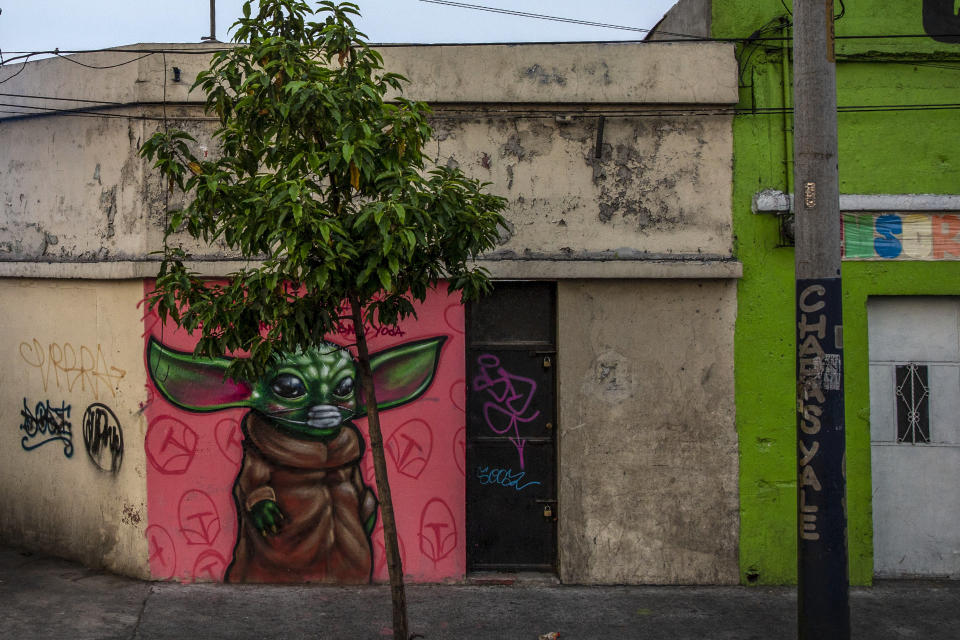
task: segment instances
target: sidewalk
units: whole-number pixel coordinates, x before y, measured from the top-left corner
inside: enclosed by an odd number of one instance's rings
[[[387,587],[293,587],[208,584],[148,583],[98,572],[61,559],[0,547],[0,637],[27,640],[42,638],[87,639],[241,639],[254,638],[348,640],[390,637],[390,599]],[[562,640],[683,639],[791,640],[796,637],[796,589],[787,587],[579,587],[530,583],[507,586],[437,585],[407,587],[411,628],[428,640],[536,640],[540,634],[557,630]],[[960,637],[960,581],[887,581],[873,587],[851,589],[852,638],[876,640],[904,638],[955,640]]]

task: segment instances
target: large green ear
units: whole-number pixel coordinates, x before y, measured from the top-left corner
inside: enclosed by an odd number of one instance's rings
[[[177,351],[166,347],[151,337],[147,349],[148,372],[155,386],[168,401],[185,410],[196,412],[207,412],[236,407],[248,407],[253,386],[247,383],[224,378],[225,372],[232,360],[228,358],[199,358],[190,353]]]
[[[424,393],[433,381],[438,364],[442,346],[447,337],[442,336],[413,342],[389,348],[371,355],[371,364],[378,409],[389,409],[413,401]]]

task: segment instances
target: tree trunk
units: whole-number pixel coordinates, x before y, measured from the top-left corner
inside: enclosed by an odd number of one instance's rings
[[[409,634],[403,572],[391,494],[387,473],[386,461],[368,349],[365,336],[365,328],[361,303],[356,299],[351,299],[350,303],[358,354],[358,367],[368,419],[369,432],[374,463],[375,477],[379,497],[381,516],[383,520],[384,541],[390,581],[393,610],[393,634],[395,639],[408,640]]]

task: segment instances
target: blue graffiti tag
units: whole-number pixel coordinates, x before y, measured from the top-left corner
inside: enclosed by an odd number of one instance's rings
[[[501,468],[491,468],[488,466],[477,466],[477,475],[481,485],[497,484],[520,491],[529,486],[542,484],[538,481],[529,481],[522,483],[526,475],[524,471],[515,472],[510,468],[505,469]]]
[[[64,455],[69,458],[73,455],[72,426],[70,419],[71,405],[67,405],[62,401],[60,407],[52,406],[49,401],[37,403],[32,413],[24,397],[23,408],[20,413],[23,419],[20,430],[26,433],[21,440],[22,449],[29,451],[51,442],[60,441],[64,443]]]

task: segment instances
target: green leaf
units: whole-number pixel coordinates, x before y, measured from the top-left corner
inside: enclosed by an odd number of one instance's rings
[[[390,272],[386,269],[380,267],[377,271],[379,279],[381,284],[385,290],[390,291],[392,287],[392,278]]]

